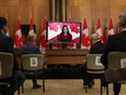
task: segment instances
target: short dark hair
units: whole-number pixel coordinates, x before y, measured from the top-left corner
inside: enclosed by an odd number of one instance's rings
[[[7,21],[5,17],[0,17],[0,29],[1,29],[5,28],[3,27],[7,25]]]
[[[67,25],[63,25],[62,30],[63,33],[64,31],[65,26],[66,27],[68,31],[67,33],[69,33],[69,30]]]

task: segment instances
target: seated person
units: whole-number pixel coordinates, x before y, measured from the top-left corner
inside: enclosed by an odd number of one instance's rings
[[[92,43],[91,48],[89,53],[92,54],[102,54],[103,53],[105,48],[105,44],[103,43],[102,42],[99,36],[94,36],[92,37],[92,41],[93,45]]]
[[[37,49],[36,41],[34,36],[27,36],[26,40],[23,47],[23,54],[40,54],[40,51],[38,47]],[[37,84],[37,80],[36,79],[32,79],[33,85],[33,89],[36,89],[41,87],[41,86]]]
[[[115,33],[118,33],[112,36],[110,36],[109,35],[108,40],[106,44],[106,47],[102,57],[101,56],[101,60],[102,64],[106,67],[107,70],[108,66],[108,54],[111,52],[119,52],[117,51],[122,52],[126,52],[126,43],[125,45],[126,41],[126,12],[124,13],[122,13],[119,17],[119,21],[118,25],[120,26],[116,27],[120,30],[116,30]],[[117,81],[113,83],[113,87],[114,95],[120,95],[119,92],[120,94],[121,84],[121,83]]]
[[[92,43],[91,48],[89,53],[92,54],[102,54],[103,53],[105,48],[105,44],[103,44],[100,38],[100,36],[96,36],[94,33],[92,36]],[[86,78],[84,81],[84,85],[87,85],[90,89],[94,83],[92,79]],[[104,83],[103,85],[105,85]]]
[[[0,51],[5,52],[12,52],[13,50],[13,44],[11,38],[8,36],[6,34],[7,25],[6,25],[7,23],[6,19],[2,17],[0,17]]]
[[[0,52],[8,52],[13,53],[13,45],[12,41],[10,37],[6,36],[7,22],[5,18],[4,17],[0,17]],[[15,71],[15,70],[14,68],[14,72],[12,76],[12,77],[4,79],[0,79],[0,82],[4,82],[9,84],[10,85],[9,90],[9,95],[14,95],[14,94],[20,85],[23,84],[25,78],[22,72],[20,71]],[[6,88],[5,91],[1,92],[3,93],[0,92],[0,95],[3,94],[1,95],[5,95],[6,91]],[[1,87],[0,87],[0,90],[4,89]]]

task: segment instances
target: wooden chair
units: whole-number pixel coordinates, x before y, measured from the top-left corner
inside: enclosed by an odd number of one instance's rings
[[[0,80],[2,80],[12,77],[13,73],[14,62],[13,59],[13,54],[11,53],[0,52]],[[3,94],[5,95],[5,94],[8,95],[9,89],[9,85],[10,87],[9,83],[4,82],[0,81],[0,92],[5,93]]]
[[[100,61],[101,55],[102,54],[88,54],[87,57],[87,66],[86,64],[87,68],[87,73],[96,74],[103,74],[105,70],[104,66],[102,65]]]
[[[87,77],[93,79],[100,79],[101,83],[100,90],[100,94],[102,95],[102,84],[104,81],[104,75],[105,69],[103,65],[102,65],[100,61],[101,55],[102,54],[88,54],[87,57],[86,65],[86,69]],[[86,89],[87,91],[87,88]]]
[[[108,59],[108,68],[105,72],[105,78],[108,83],[114,82],[115,81],[124,82],[126,79],[126,74],[125,76],[126,72],[126,52],[111,52],[110,54],[109,52]]]
[[[24,73],[28,79],[36,78],[37,79],[42,76],[44,65],[45,61],[44,60],[44,56],[41,54],[23,54],[21,59],[22,61],[22,69]],[[43,78],[43,92],[45,92],[45,81]]]

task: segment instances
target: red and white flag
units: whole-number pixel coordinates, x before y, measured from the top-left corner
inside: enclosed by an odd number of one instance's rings
[[[23,45],[23,39],[21,29],[21,21],[19,19],[17,22],[15,35],[14,44],[14,48],[21,48]]]
[[[33,17],[31,17],[30,20],[30,25],[29,34],[28,32],[29,36],[31,36],[35,37],[36,35],[34,30],[34,26]]]
[[[91,44],[91,40],[89,34],[89,30],[86,20],[86,18],[84,18],[83,23],[82,37],[82,48],[86,49],[90,49]]]
[[[101,25],[100,19],[98,19],[96,23],[96,32],[95,32],[98,37],[104,36],[103,35],[103,31]]]
[[[95,31],[96,37],[100,40],[101,40],[102,43],[104,43],[104,36],[103,31],[100,20],[99,18],[96,23],[96,33]]]
[[[114,35],[114,33],[115,35],[113,26],[112,17],[109,22],[109,27],[108,25],[109,30],[108,33],[108,37],[110,35]]]
[[[47,22],[48,21],[44,18],[43,17],[40,23],[40,34],[39,38],[40,44],[40,48],[46,49],[47,46],[46,35]]]

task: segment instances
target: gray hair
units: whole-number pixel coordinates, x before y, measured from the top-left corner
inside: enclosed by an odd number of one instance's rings
[[[122,27],[126,27],[126,12],[124,12],[120,14],[119,19],[119,26]]]
[[[94,44],[99,41],[99,39],[97,35],[95,34],[97,33],[93,33],[91,36],[92,42]]]

